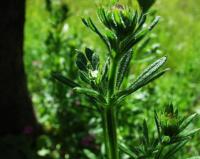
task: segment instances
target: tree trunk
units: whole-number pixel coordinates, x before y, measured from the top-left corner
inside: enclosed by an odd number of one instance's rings
[[[32,105],[28,92],[26,82],[26,78],[24,69],[23,58],[23,37],[24,33],[25,11],[25,0],[6,0],[1,3],[0,8],[0,61],[0,135],[15,134],[28,133],[32,133],[35,129],[37,124]]]

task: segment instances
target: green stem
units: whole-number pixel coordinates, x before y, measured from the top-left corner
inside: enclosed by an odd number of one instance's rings
[[[119,159],[118,147],[117,136],[117,123],[116,110],[116,106],[112,104],[111,99],[114,93],[115,93],[116,79],[116,75],[118,64],[118,60],[117,58],[113,58],[112,60],[110,73],[109,78],[109,85],[108,100],[108,104],[104,107],[103,114],[102,116],[104,133],[105,145],[107,155],[107,159]]]
[[[116,84],[116,78],[117,70],[118,62],[117,58],[114,58],[113,60],[112,58],[111,69],[109,80],[109,93],[108,97],[111,98],[111,97],[114,93],[115,88]]]
[[[105,108],[103,115],[103,119],[104,133],[105,144],[106,148],[107,158],[110,159],[119,159],[118,147],[117,140],[117,127],[116,110],[111,106],[107,106],[109,107]]]
[[[105,110],[102,114],[102,119],[103,131],[104,137],[105,151],[107,158],[110,158],[110,153],[109,142],[108,138],[109,140],[108,131],[107,116]]]

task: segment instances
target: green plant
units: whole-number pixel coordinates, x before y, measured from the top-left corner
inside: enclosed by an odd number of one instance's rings
[[[82,48],[82,42],[79,37],[75,32],[68,24],[68,18],[71,16],[68,4],[61,0],[57,1],[50,0],[46,0],[46,13],[48,16],[45,22],[47,30],[47,35],[45,35],[44,49],[41,60],[43,68],[43,71],[38,71],[39,75],[42,80],[40,82],[43,88],[40,93],[37,93],[38,98],[40,99],[40,103],[36,103],[42,105],[42,108],[38,108],[39,113],[39,118],[43,126],[44,132],[37,140],[38,147],[38,155],[47,158],[52,158],[56,159],[65,158],[65,156],[69,156],[72,158],[76,158],[82,155],[81,149],[93,147],[91,146],[96,144],[91,141],[91,145],[85,145],[81,143],[81,141],[86,135],[86,137],[90,135],[88,131],[90,126],[86,123],[90,119],[91,113],[84,111],[80,118],[73,118],[74,116],[78,116],[79,112],[74,110],[74,108],[81,110],[83,109],[83,101],[81,97],[74,93],[71,89],[67,89],[63,87],[60,83],[49,77],[50,73],[56,70],[60,70],[64,74],[72,79],[77,79],[78,69],[73,63],[75,56],[74,52],[75,48]],[[74,153],[75,147],[79,147],[76,153]],[[68,136],[63,140],[64,135]],[[67,125],[65,121],[69,121]]]
[[[125,77],[128,78],[127,74],[134,51],[134,49],[155,26],[159,22],[159,17],[155,17],[150,23],[149,25],[146,24],[148,15],[148,11],[155,1],[155,0],[146,1],[142,0],[138,0],[140,9],[139,11],[134,11],[127,7],[114,2],[114,5],[106,8],[102,7],[98,8],[98,16],[105,29],[102,32],[94,23],[91,18],[83,19],[83,23],[91,30],[99,36],[106,46],[108,51],[106,61],[104,64],[100,62],[99,56],[91,48],[86,48],[84,52],[80,51],[77,51],[77,57],[76,64],[78,68],[82,82],[78,83],[70,79],[65,77],[59,73],[54,73],[53,76],[58,80],[73,88],[75,92],[86,95],[91,103],[91,107],[97,111],[101,116],[104,139],[104,143],[107,159],[119,159],[120,157],[119,148],[126,153],[132,158],[138,158],[153,157],[156,159],[161,159],[161,154],[164,148],[161,143],[169,144],[173,144],[177,141],[179,145],[175,145],[176,148],[180,148],[184,145],[176,140],[173,142],[172,143],[172,138],[177,136],[180,132],[186,128],[190,122],[181,128],[179,125],[183,124],[183,121],[175,121],[175,127],[168,124],[171,120],[168,116],[170,113],[175,119],[178,114],[173,111],[173,107],[169,107],[170,111],[166,110],[165,114],[159,119],[155,112],[155,119],[159,136],[159,140],[153,140],[154,144],[149,142],[147,125],[145,121],[143,125],[144,135],[144,141],[141,149],[138,149],[139,153],[132,152],[119,144],[117,129],[117,118],[124,101],[126,97],[163,75],[168,69],[160,70],[166,61],[167,57],[163,57],[157,60],[146,68],[134,81],[130,83],[128,87],[122,88]],[[175,134],[166,133],[170,128],[177,129]],[[195,132],[191,132],[185,136],[181,136],[186,140],[185,138],[194,134],[197,130]],[[167,154],[163,159],[169,156],[171,157],[171,154]],[[160,137],[161,132],[164,136],[164,139]],[[167,121],[167,125],[164,121],[163,123],[163,119]],[[95,155],[93,155],[87,152],[91,157]],[[143,154],[142,148],[145,150]],[[161,144],[159,148],[157,146]]]
[[[147,126],[147,123],[144,119],[142,131],[143,129],[143,131],[141,139],[142,144],[138,146],[132,146],[131,150],[122,144],[120,144],[120,150],[129,155],[133,159],[147,158],[160,159],[167,159],[174,158],[176,153],[189,141],[194,134],[200,130],[200,129],[194,129],[188,128],[188,127],[197,115],[198,114],[193,114],[187,117],[181,117],[179,114],[177,109],[171,104],[166,106],[165,111],[160,113],[159,112],[159,116],[156,111],[154,116],[157,133],[152,136],[149,134],[149,130]]]

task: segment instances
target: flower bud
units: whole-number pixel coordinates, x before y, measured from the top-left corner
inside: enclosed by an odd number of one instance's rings
[[[104,25],[110,30],[113,31],[118,38],[122,39],[128,35],[134,32],[134,31],[136,27],[138,18],[137,13],[138,12],[132,11],[130,9],[123,6],[119,4],[115,4],[111,9],[100,8],[98,12],[98,14],[99,18]]]
[[[168,105],[170,106],[167,106],[164,113],[162,114],[160,119],[161,125],[162,130],[163,134],[170,137],[175,136],[179,133],[179,124],[178,111],[174,109],[172,105]]]

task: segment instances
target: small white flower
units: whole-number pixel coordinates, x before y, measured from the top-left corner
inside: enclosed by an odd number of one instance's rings
[[[98,72],[98,70],[93,70],[95,71],[91,71],[91,75],[93,78],[97,78]]]

